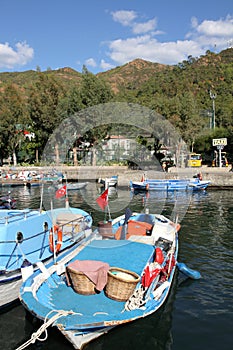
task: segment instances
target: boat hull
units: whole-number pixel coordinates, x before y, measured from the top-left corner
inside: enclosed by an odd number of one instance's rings
[[[21,277],[15,278],[15,279],[5,283],[1,283],[0,286],[0,310],[1,308],[5,308],[7,307],[17,300],[22,282],[22,281]]]
[[[69,191],[76,190],[80,190],[86,188],[88,184],[89,183],[86,182],[82,183],[68,183],[67,186],[67,190]]]
[[[71,262],[85,261],[91,257],[92,261],[103,261],[113,267],[116,266],[124,271],[130,270],[140,276],[135,292],[143,291],[144,307],[134,307],[131,303],[135,299],[118,299],[108,294],[107,288],[96,294],[84,295],[68,285],[67,279],[57,273],[54,265],[48,265],[46,274],[36,272],[23,283],[20,292],[20,299],[25,308],[42,320],[52,317],[56,310],[60,310],[61,314],[53,324],[60,330],[73,345],[75,349],[81,349],[83,345],[105,333],[116,326],[130,322],[146,316],[157,311],[166,300],[170,290],[176,268],[175,262],[178,254],[178,235],[179,225],[172,222],[163,216],[138,213],[131,213],[127,219],[127,225],[128,229],[125,240],[120,236],[119,240],[117,235],[125,226],[126,214],[119,217],[112,221],[112,233],[116,239],[102,239],[101,234],[95,231],[93,237],[86,244],[73,248],[73,252],[59,260],[59,264],[67,267]],[[148,284],[148,271],[147,266],[157,266],[158,277]],[[164,280],[163,273],[167,276]],[[162,253],[164,259],[160,259]]]
[[[55,261],[58,256],[63,253],[81,239],[91,233],[92,220],[91,216],[81,209],[75,208],[59,208],[52,211],[41,212],[36,210],[0,210],[0,231],[1,235],[0,250],[0,309],[4,307],[18,299],[19,291],[22,281],[37,269],[36,262],[41,261],[47,263],[50,261]],[[56,233],[54,239],[55,244],[52,248],[50,239],[52,232],[53,222],[57,222],[62,233],[62,241],[60,250],[54,254],[53,247],[56,251],[57,244]]]
[[[103,179],[101,178],[98,179],[98,183],[106,189],[112,187],[117,187],[118,183],[118,177],[119,176],[116,175],[112,176],[113,177]]]
[[[197,180],[193,179],[187,179],[182,180],[176,179],[165,180],[167,179],[149,180],[149,179],[144,181],[138,182],[132,181],[130,182],[130,186],[131,190],[136,190],[147,191],[151,190],[174,191],[179,190],[188,191],[205,190],[208,186],[210,183],[210,181]]]

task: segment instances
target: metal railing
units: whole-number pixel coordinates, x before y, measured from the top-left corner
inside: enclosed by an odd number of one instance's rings
[[[11,252],[7,254],[0,254],[0,259],[4,258],[4,259],[8,258],[5,264],[5,267],[1,266],[0,275],[5,271],[19,262],[27,258],[33,252],[31,251],[28,253],[24,253],[21,246],[23,242],[30,241],[34,239],[39,236],[43,236],[40,247],[37,246],[35,252],[37,251],[37,259],[41,259],[45,250],[45,249],[49,248],[49,232],[53,229],[52,225],[49,229],[48,225],[45,230],[32,235],[29,237],[23,238],[23,234],[19,231],[16,235],[16,240],[8,240],[0,241],[0,245],[3,244],[3,245],[14,244]],[[59,228],[61,228],[63,234],[64,226],[70,225],[70,231],[71,237],[67,235],[63,235],[63,238],[68,237],[62,242],[65,243],[69,240],[71,245],[76,242],[75,238],[80,236],[80,234],[84,233],[86,228],[90,228],[89,215],[84,215],[84,216],[67,221],[63,224],[59,224]],[[76,226],[77,228],[77,223],[83,223],[83,227],[81,227],[76,233],[75,230]],[[19,240],[18,235],[19,233],[22,235]],[[17,247],[19,251],[16,253]],[[46,241],[46,236],[47,238],[47,244]],[[3,249],[6,251],[8,249]],[[51,254],[52,257],[52,251]]]

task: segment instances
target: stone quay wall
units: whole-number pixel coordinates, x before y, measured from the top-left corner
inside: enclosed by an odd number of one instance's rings
[[[210,167],[192,168],[179,168],[173,167],[166,173],[162,171],[148,170],[134,170],[130,169],[126,166],[61,166],[56,166],[52,167],[18,167],[14,168],[13,172],[24,170],[32,170],[45,173],[54,168],[66,175],[68,181],[96,181],[100,178],[110,177],[113,175],[118,175],[118,186],[129,186],[130,180],[136,181],[140,181],[144,174],[149,178],[188,178],[195,176],[200,172],[202,173],[203,180],[207,180],[211,182],[208,189],[233,189],[233,172],[231,171],[231,167],[215,168]],[[1,170],[6,173],[10,168],[2,167]]]

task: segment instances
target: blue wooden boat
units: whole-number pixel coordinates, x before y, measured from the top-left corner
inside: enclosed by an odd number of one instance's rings
[[[142,190],[140,191],[157,190],[169,191],[180,190],[192,191],[201,190],[205,190],[208,186],[210,183],[210,181],[207,181],[201,180],[197,178],[193,178],[189,179],[146,179],[143,181],[130,181],[130,188],[133,190]]]
[[[70,208],[62,208],[45,211],[25,209],[26,210],[8,210],[4,209],[0,210],[0,305],[0,309],[6,306],[18,299],[19,289],[22,282],[36,267],[36,263],[39,261],[46,263],[51,259],[56,261],[56,257],[89,233],[91,232],[92,220],[91,216],[81,209],[69,207]]]
[[[81,246],[74,247],[66,256],[58,261],[56,266],[52,263],[46,268],[42,266],[41,271],[37,271],[24,282],[20,291],[20,300],[26,309],[44,322],[40,329],[34,333],[28,343],[35,341],[46,328],[51,325],[57,327],[73,345],[75,349],[81,349],[83,345],[100,336],[117,326],[142,318],[155,312],[160,308],[167,299],[173,280],[176,269],[178,250],[178,232],[180,225],[171,221],[162,215],[137,213],[132,213],[128,210],[126,214],[108,222],[102,222],[98,229],[89,240],[85,240]],[[188,269],[190,277],[199,278],[198,274],[194,275],[194,271]],[[186,265],[180,267],[185,271]]]

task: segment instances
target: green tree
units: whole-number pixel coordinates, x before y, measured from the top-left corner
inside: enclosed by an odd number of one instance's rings
[[[0,92],[0,140],[1,160],[6,157],[11,156],[13,160],[13,164],[17,166],[17,151],[19,151],[22,145],[25,140],[24,132],[27,128],[30,123],[29,115],[28,114],[24,96],[17,87],[12,84],[8,84],[10,85],[5,86],[4,90]]]
[[[89,72],[85,66],[83,66],[82,77],[81,88],[80,93],[81,91],[81,100],[84,108],[100,104],[100,103],[104,103],[108,102],[112,99],[113,95],[112,94],[111,89],[104,80],[100,78]]]
[[[54,78],[47,74],[43,74],[38,72],[38,78],[36,82],[31,86],[28,103],[29,107],[29,111],[32,122],[32,127],[35,132],[36,140],[35,138],[36,151],[37,155],[35,160],[38,161],[45,146],[47,141],[56,128],[62,120],[62,117],[60,113],[58,113],[58,109],[60,98],[64,97],[64,92],[62,87]],[[41,153],[38,153],[40,149]]]
[[[88,107],[95,106],[103,103],[109,102],[112,98],[112,93],[110,88],[105,81],[97,77],[93,74],[89,72],[84,65],[82,73],[82,78],[80,90],[80,94],[76,91],[73,90],[71,94],[69,100],[69,113],[78,112],[80,109],[86,109]],[[84,110],[83,115],[81,118],[86,121],[86,132],[81,136],[81,141],[84,142],[89,143],[89,147],[88,147],[92,154],[91,161],[93,165],[96,165],[97,160],[96,158],[98,147],[101,147],[101,140],[105,138],[109,130],[109,126],[102,125],[96,128],[95,125],[90,124],[93,122],[88,123],[88,111],[86,115],[85,110]],[[77,148],[80,142],[80,139],[77,139],[73,146],[74,161],[77,165]],[[96,113],[92,108],[91,113],[92,117],[89,119],[92,121],[98,118],[96,115],[94,119],[92,115]]]

